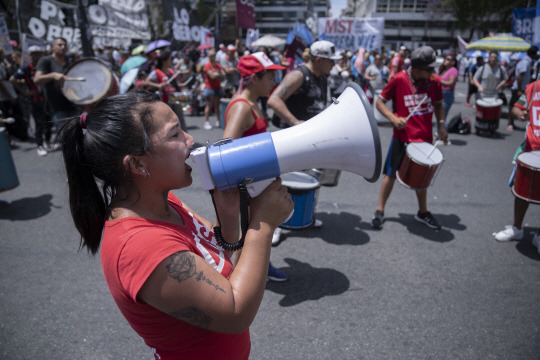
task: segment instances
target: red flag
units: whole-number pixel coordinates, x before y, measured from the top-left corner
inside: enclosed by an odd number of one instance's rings
[[[255,7],[254,0],[236,0],[237,14],[237,24],[238,28],[255,29]]]

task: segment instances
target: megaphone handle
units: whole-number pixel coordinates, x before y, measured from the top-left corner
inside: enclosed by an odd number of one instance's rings
[[[215,226],[213,229],[215,237],[218,243],[224,250],[229,251],[235,251],[239,250],[243,247],[249,224],[249,196],[248,192],[244,183],[238,185],[240,196],[240,216],[242,236],[238,242],[231,244],[225,241],[222,235],[221,228],[221,224],[215,201],[213,194],[213,190],[210,190],[212,200],[215,210],[217,219],[219,226]]]
[[[271,179],[266,179],[255,182],[250,183],[246,185],[249,195],[253,198],[259,195],[274,181],[277,179],[275,178],[269,178]]]

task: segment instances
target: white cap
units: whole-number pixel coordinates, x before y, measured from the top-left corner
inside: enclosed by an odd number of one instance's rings
[[[310,48],[311,56],[316,57],[326,58],[334,60],[337,60],[341,58],[341,55],[336,54],[335,46],[332,42],[324,40],[320,40],[322,41],[317,41],[312,44]]]
[[[33,45],[28,48],[28,53],[43,52],[43,50],[40,46],[36,45]]]

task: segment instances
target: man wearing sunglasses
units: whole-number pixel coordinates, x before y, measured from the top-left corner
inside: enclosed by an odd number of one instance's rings
[[[439,138],[445,142],[449,139],[446,131],[441,80],[439,76],[434,74],[434,67],[436,63],[436,53],[430,46],[424,46],[414,50],[411,55],[411,67],[398,73],[390,80],[381,93],[376,103],[377,108],[394,126],[394,130],[383,172],[384,176],[382,182],[377,209],[371,223],[373,228],[381,229],[384,222],[384,215],[385,205],[393,188],[397,172],[404,156],[406,144],[413,142],[433,142],[432,119],[434,113],[438,124],[438,130]],[[433,229],[441,229],[440,225],[427,208],[427,189],[416,191],[419,209],[415,216],[415,220]],[[392,100],[394,111],[390,110],[385,103]]]

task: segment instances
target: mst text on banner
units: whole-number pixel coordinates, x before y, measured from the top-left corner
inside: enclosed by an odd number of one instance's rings
[[[382,43],[382,36],[384,28],[384,17],[378,17],[376,18],[319,18],[319,27],[318,25],[319,36],[324,34],[327,40],[333,42],[338,50],[350,50],[354,52],[362,47],[369,51],[381,47]]]

